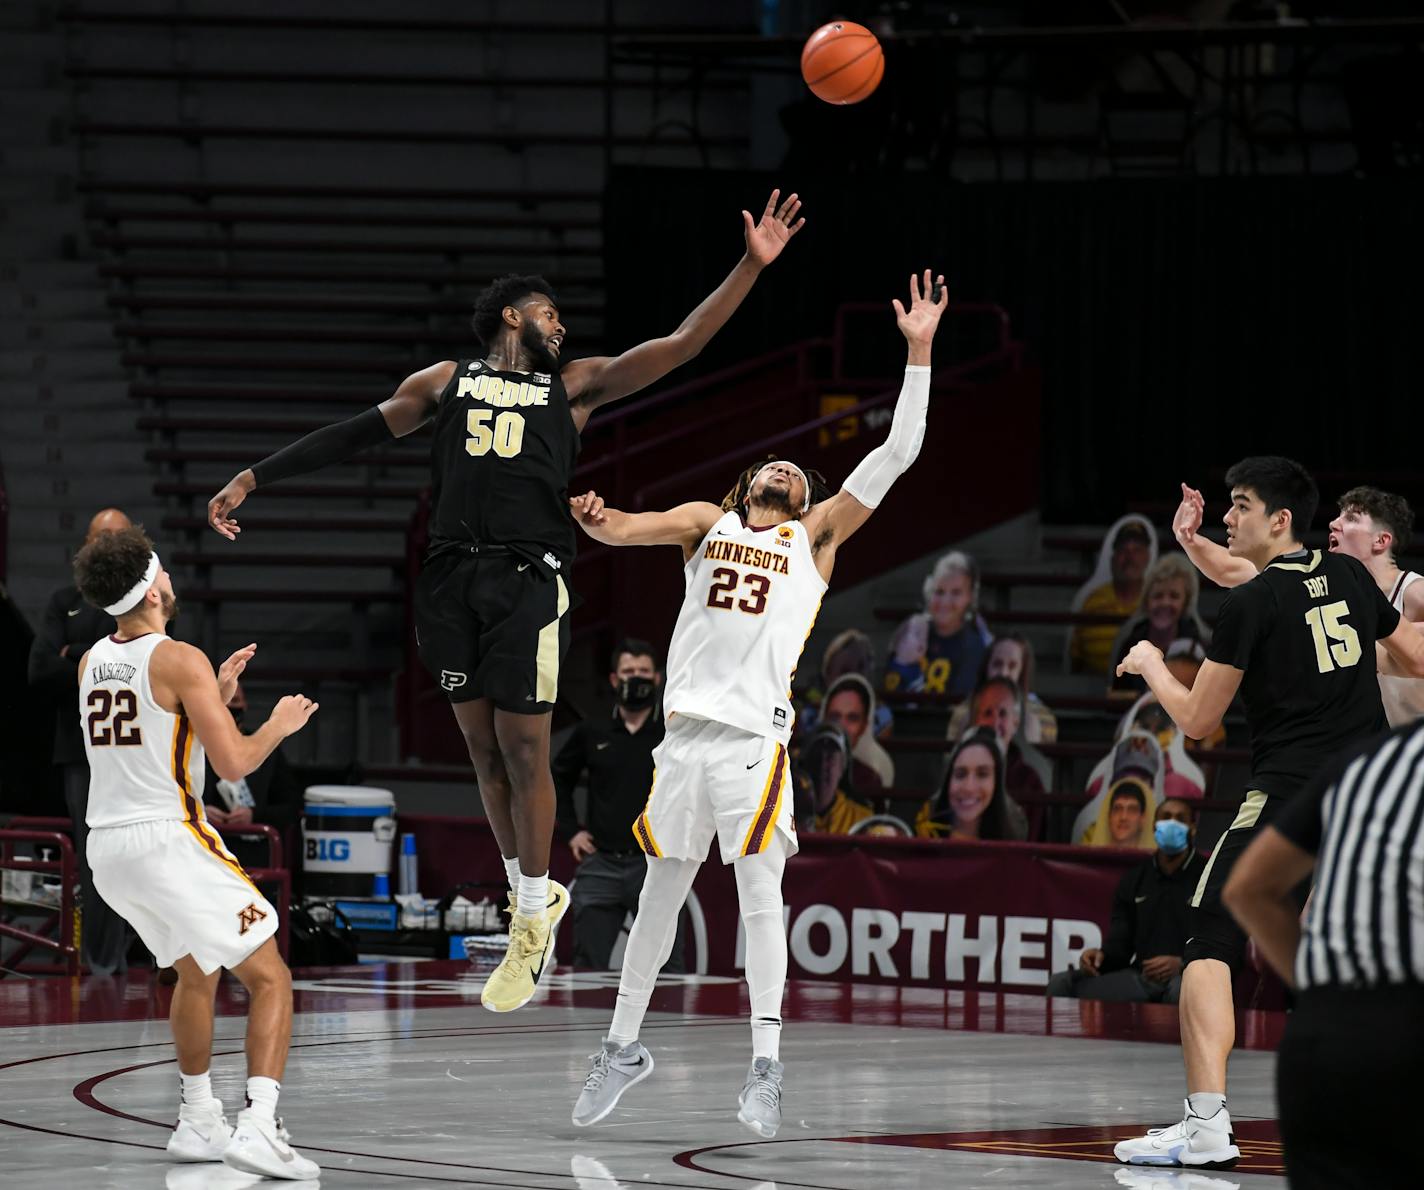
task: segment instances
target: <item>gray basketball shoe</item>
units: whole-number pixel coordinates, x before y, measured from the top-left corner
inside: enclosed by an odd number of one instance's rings
[[[625,1091],[651,1074],[654,1067],[652,1055],[641,1043],[635,1042],[621,1049],[618,1043],[605,1038],[598,1053],[590,1056],[592,1064],[572,1115],[572,1122],[575,1126],[586,1127],[601,1121],[613,1111]]]
[[[783,1063],[766,1057],[755,1057],[740,1095],[738,1119],[751,1130],[760,1136],[769,1139],[775,1136],[781,1124],[781,1104]]]

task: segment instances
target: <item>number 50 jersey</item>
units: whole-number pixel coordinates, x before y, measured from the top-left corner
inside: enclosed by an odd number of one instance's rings
[[[805,528],[798,520],[755,529],[746,525],[738,512],[732,510],[717,521],[684,567],[686,592],[668,651],[664,712],[708,719],[787,742],[795,718],[789,695],[797,664],[815,620],[827,585],[816,568]]]
[[[580,447],[580,437],[574,425],[565,386],[559,375],[494,370],[483,360],[460,360],[439,401],[431,447],[432,474],[431,535],[433,553],[446,543],[471,542],[511,547],[530,561],[542,561],[553,573],[567,572],[575,555],[575,525],[568,507],[568,488]]]
[[[80,684],[79,711],[90,775],[86,822],[91,829],[158,820],[199,821],[204,817],[201,805],[206,768],[204,751],[185,715],[166,711],[154,701],[149,680],[150,661],[155,649],[169,639],[165,634],[152,633],[122,641],[107,636],[90,648]]]

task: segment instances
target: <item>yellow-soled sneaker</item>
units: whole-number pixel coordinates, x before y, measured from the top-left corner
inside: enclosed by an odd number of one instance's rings
[[[512,1012],[524,1006],[534,996],[539,980],[551,963],[558,927],[569,905],[568,889],[551,879],[545,910],[535,918],[518,913],[511,919],[509,944],[504,959],[489,977],[481,993],[481,1002],[486,1009],[495,1012]]]

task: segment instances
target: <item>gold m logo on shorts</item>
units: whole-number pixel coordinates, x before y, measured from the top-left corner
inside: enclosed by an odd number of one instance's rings
[[[251,902],[248,906],[238,912],[239,927],[239,935],[244,935],[254,926],[266,918],[267,914]]]

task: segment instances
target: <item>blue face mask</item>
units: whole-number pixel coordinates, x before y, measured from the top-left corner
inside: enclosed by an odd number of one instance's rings
[[[1155,823],[1154,835],[1157,845],[1164,854],[1171,855],[1179,854],[1187,847],[1189,839],[1189,829],[1187,825],[1179,821],[1167,819]]]

